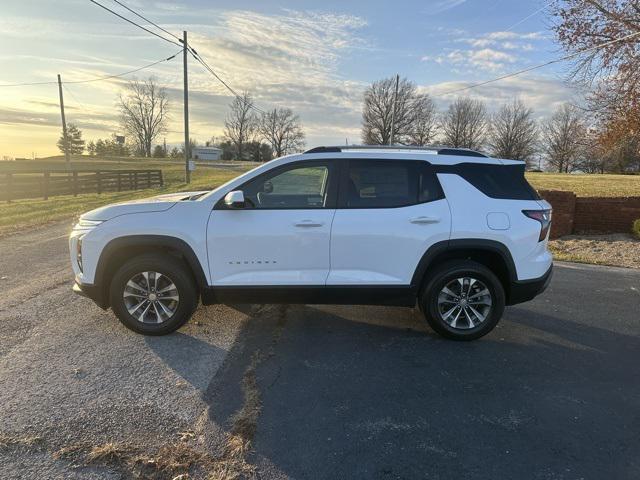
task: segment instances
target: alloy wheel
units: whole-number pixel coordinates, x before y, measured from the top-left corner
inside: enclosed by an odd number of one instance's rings
[[[476,327],[486,320],[491,310],[492,304],[492,299],[491,292],[483,282],[473,277],[459,277],[446,284],[439,292],[437,301],[438,311],[442,319],[451,327],[455,329],[471,329]]]
[[[176,312],[179,302],[179,295],[177,287],[168,276],[154,271],[146,271],[134,275],[125,285],[123,296],[125,306],[130,315],[142,323],[160,324],[170,319]]]

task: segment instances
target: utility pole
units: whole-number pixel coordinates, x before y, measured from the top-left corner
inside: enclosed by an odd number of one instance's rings
[[[395,125],[396,103],[397,99],[399,84],[399,74],[397,74],[396,77],[395,90],[393,100],[392,114],[391,121],[391,132],[390,136],[389,145],[394,145],[394,136],[395,132],[394,131]]]
[[[65,116],[63,95],[61,77],[59,73],[57,76],[59,91],[59,96],[62,122],[64,143],[65,147],[65,157],[67,170],[70,166],[69,143],[68,140],[66,123]]]
[[[184,126],[185,144],[184,148],[185,160],[185,180],[188,185],[191,179],[191,173],[189,169],[190,149],[189,124],[188,101],[188,79],[187,64],[188,54],[187,31],[183,31],[183,65],[184,87]]]

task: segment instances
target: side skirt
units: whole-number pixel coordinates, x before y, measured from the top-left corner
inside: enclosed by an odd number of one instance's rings
[[[202,303],[206,305],[222,303],[227,304],[247,304],[251,303],[266,304],[329,304],[399,306],[412,307],[416,305],[416,290],[408,285],[373,285],[361,286],[347,285],[335,286],[330,286],[229,286],[207,287],[202,293]]]

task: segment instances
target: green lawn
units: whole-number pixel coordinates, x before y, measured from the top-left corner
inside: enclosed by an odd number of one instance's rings
[[[640,196],[640,175],[588,174],[568,174],[546,173],[526,173],[527,180],[537,189],[542,190],[558,190],[573,191],[576,195],[581,196],[622,197],[623,196]]]
[[[83,194],[76,197],[70,196],[51,197],[47,200],[39,199],[26,199],[9,202],[0,202],[0,235],[26,228],[60,220],[70,219],[82,213],[107,204],[138,198],[142,198],[154,195],[179,191],[212,189],[239,175],[251,167],[242,165],[232,169],[197,166],[196,172],[192,172],[192,182],[188,186],[184,181],[184,163],[177,161],[146,159],[101,159],[85,157],[73,160],[72,167],[76,169],[162,169],[165,181],[163,188],[123,192],[111,192],[100,194]],[[40,169],[65,170],[64,158],[54,157],[46,160],[15,162],[0,162],[0,173],[9,170],[36,170]]]

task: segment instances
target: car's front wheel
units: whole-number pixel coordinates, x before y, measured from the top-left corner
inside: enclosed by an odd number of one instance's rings
[[[429,324],[438,333],[453,340],[472,340],[484,336],[494,328],[503,314],[505,303],[505,294],[502,284],[493,272],[483,265],[469,260],[460,260],[446,263],[437,268],[430,277],[420,299],[422,310]]]
[[[184,263],[170,255],[144,254],[133,258],[120,267],[113,277],[110,288],[110,302],[112,309],[121,322],[128,328],[138,333],[149,335],[163,335],[173,332],[189,320],[198,303],[197,289],[190,271]]]

